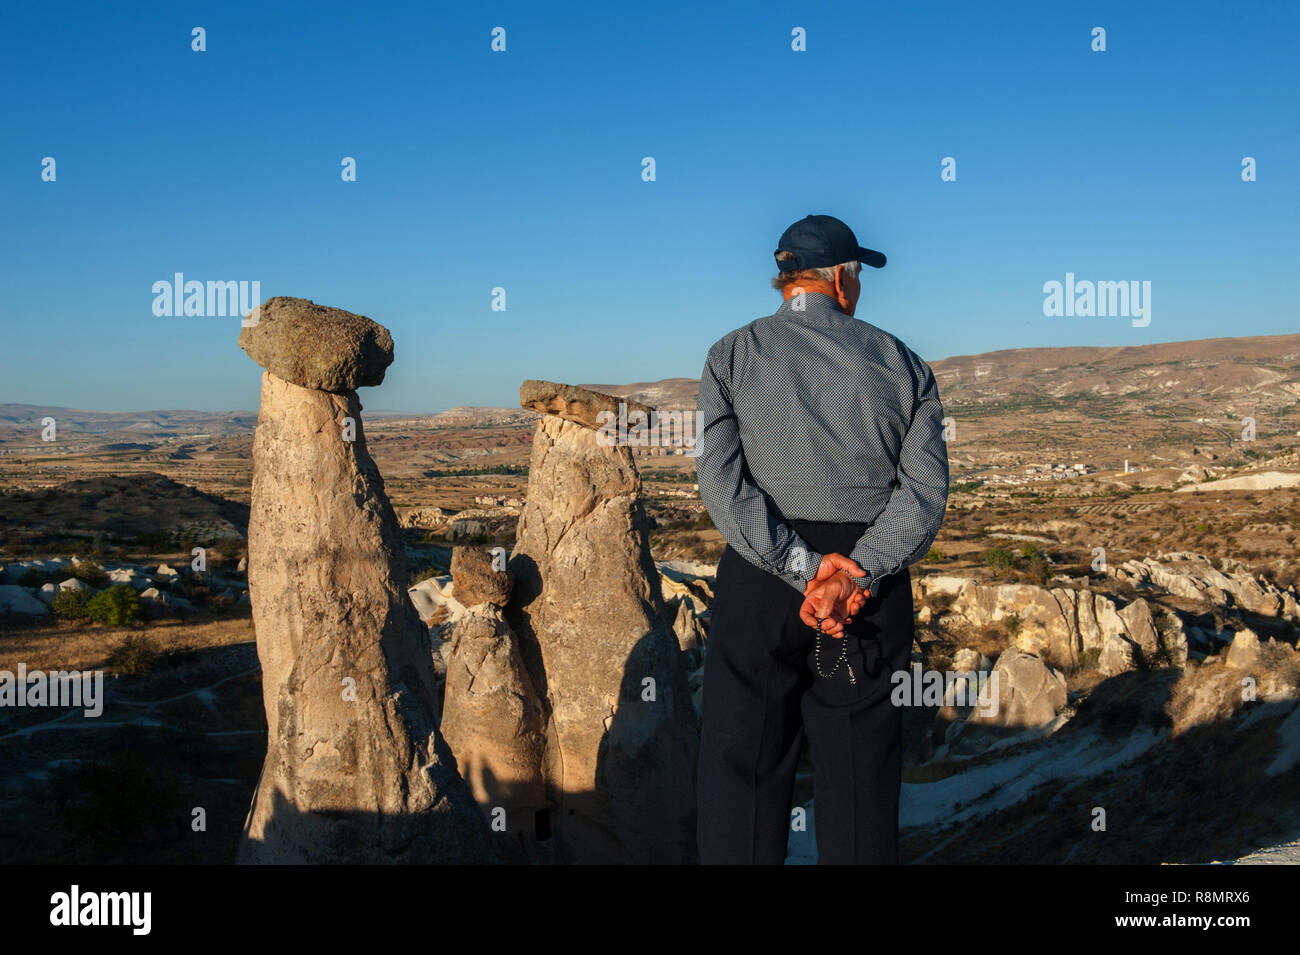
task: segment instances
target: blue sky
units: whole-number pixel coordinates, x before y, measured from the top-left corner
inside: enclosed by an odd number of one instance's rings
[[[391,328],[398,353],[384,386],[361,393],[367,408],[435,411],[460,404],[514,405],[522,379],[621,382],[698,375],[710,343],[777,307],[772,252],[785,226],[809,213],[837,214],[890,263],[866,276],[859,316],[898,335],[925,359],[1028,346],[1127,344],[1300,331],[1293,284],[1300,243],[1300,125],[1296,124],[1298,3],[480,4],[53,3],[0,5],[3,141],[0,145],[0,400],[106,410],[255,408],[259,370],[235,345],[238,319],[154,317],[152,284],[182,271],[188,280],[260,280],[262,296],[292,295],[366,314]],[[1069,272],[1081,279],[1151,281],[1152,323],[1139,329],[1123,318],[1044,318],[1042,285]],[[1090,50],[1092,27],[1107,29],[1107,52]],[[491,52],[491,28],[506,28],[506,53]],[[357,182],[341,181],[342,157],[356,157]],[[1258,181],[1241,181],[1243,156],[1256,157]],[[191,27],[205,27],[207,52],[191,51]],[[940,181],[940,160],[957,159],[957,181]],[[791,51],[792,28],[806,28],[807,52]],[[56,158],[57,181],[40,181],[44,156]],[[643,156],[655,157],[657,181],[641,181]],[[492,288],[506,288],[506,312],[491,311]]]

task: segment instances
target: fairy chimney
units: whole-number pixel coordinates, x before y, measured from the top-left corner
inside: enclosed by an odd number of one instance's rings
[[[379,385],[394,354],[389,331],[367,318],[295,298],[272,298],[240,334],[239,345],[263,367],[248,539],[250,592],[268,726],[267,755],[245,826],[240,863],[463,863],[495,860],[487,826],[437,729],[433,665],[427,633],[406,593],[407,569],[399,527],[378,470],[367,451],[356,387]]]

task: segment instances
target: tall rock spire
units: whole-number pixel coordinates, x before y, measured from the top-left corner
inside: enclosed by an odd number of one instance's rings
[[[506,614],[520,640],[522,657],[532,668],[532,684],[545,696],[549,710],[547,767],[549,788],[558,806],[555,828],[563,856],[579,862],[695,862],[694,820],[698,722],[687,688],[687,662],[672,628],[649,547],[649,523],[640,499],[641,481],[630,448],[600,434],[601,412],[618,413],[619,398],[552,382],[529,380],[520,389],[521,406],[543,413],[536,426],[526,501],[509,565],[516,583]],[[651,410],[631,402],[631,412]]]
[[[238,861],[246,863],[423,863],[492,861],[495,857],[486,824],[437,729],[433,663],[427,633],[406,593],[407,567],[399,527],[379,473],[366,448],[356,387],[380,384],[394,355],[391,335],[371,319],[300,299],[272,298],[261,307],[257,322],[242,330],[238,344],[267,371],[263,374],[248,538],[250,591],[268,724],[268,751],[246,824]]]

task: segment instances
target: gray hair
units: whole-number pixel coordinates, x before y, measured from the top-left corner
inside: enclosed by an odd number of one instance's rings
[[[781,291],[802,281],[821,280],[833,285],[837,268],[843,268],[845,274],[850,277],[855,277],[860,273],[861,263],[855,260],[832,266],[786,272],[781,273],[771,281],[773,288]],[[795,256],[791,252],[778,252],[775,257],[778,262],[787,261]]]

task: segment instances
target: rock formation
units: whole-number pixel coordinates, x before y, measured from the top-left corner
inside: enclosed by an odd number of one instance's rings
[[[496,603],[478,602],[451,627],[452,638],[447,660],[444,708],[440,728],[491,827],[505,837],[503,856],[521,852],[524,858],[538,858],[537,840],[548,836],[550,804],[545,790],[546,711],[521,658],[518,640]]]
[[[683,599],[678,606],[678,611],[673,627],[680,649],[686,656],[688,670],[692,670],[701,666],[703,662],[707,638],[704,630],[690,603]]]
[[[1300,607],[1293,592],[1280,590],[1266,580],[1252,576],[1242,563],[1225,558],[1221,562],[1221,569],[1216,569],[1208,556],[1188,552],[1174,552],[1143,559],[1127,561],[1111,571],[1117,579],[1130,582],[1138,589],[1156,587],[1179,596],[1207,601],[1211,606],[1234,607],[1264,616],[1281,617],[1300,624]]]
[[[498,568],[495,564],[493,555],[486,549],[467,547],[455,547],[452,554],[451,569],[455,599],[466,608],[474,607],[485,603],[500,607],[508,602],[513,584],[513,576],[504,564]]]
[[[913,578],[914,596],[918,603],[933,595],[953,595],[951,611],[976,627],[995,623],[1015,615],[1021,622],[1015,643],[1020,650],[1041,656],[1056,666],[1076,666],[1085,653],[1095,651],[1100,671],[1109,676],[1142,665],[1151,666],[1161,651],[1177,666],[1186,661],[1187,648],[1184,637],[1180,645],[1173,626],[1168,636],[1162,636],[1145,600],[1137,599],[1119,609],[1111,598],[1091,591],[1062,588],[1048,589],[1028,584],[983,585],[969,578],[932,575]]]
[[[642,483],[629,448],[598,433],[600,412],[618,413],[620,398],[544,381],[526,381],[519,392],[522,407],[542,413],[536,425],[527,498],[510,563],[516,585],[506,611],[534,687],[547,704],[545,779],[552,804],[557,858],[583,862],[694,862],[694,779],[698,742],[698,720],[689,696],[686,655],[680,649],[649,548],[647,519],[639,497]],[[628,415],[651,410],[630,401]]]
[[[387,331],[368,319],[298,299],[275,298],[262,306],[260,322],[241,331],[240,346],[270,370],[263,374],[248,537],[249,582],[268,727],[268,752],[245,826],[241,863],[300,863],[477,862],[494,858],[488,830],[435,725],[434,673],[427,634],[406,594],[406,563],[399,528],[380,475],[366,448],[355,387],[380,383],[393,351]]]
[[[995,678],[997,707],[995,712],[983,712],[979,707],[972,710],[961,731],[958,750],[979,751],[998,735],[1049,728],[1066,705],[1068,698],[1066,678],[1036,656],[1011,647],[999,655],[990,680]]]

